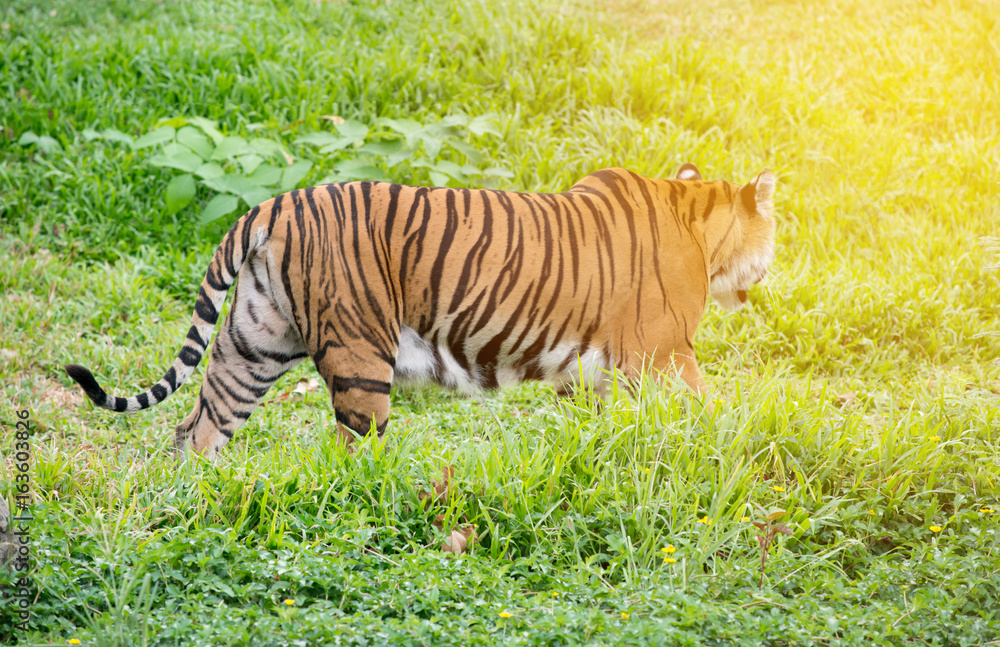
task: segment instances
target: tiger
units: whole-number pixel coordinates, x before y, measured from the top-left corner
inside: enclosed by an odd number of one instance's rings
[[[373,431],[382,437],[388,422],[393,384],[429,381],[470,394],[526,380],[548,381],[562,395],[579,388],[588,375],[621,373],[625,378],[678,376],[698,395],[708,390],[695,357],[693,339],[711,296],[725,310],[738,310],[748,301],[748,289],[764,278],[774,257],[774,174],[766,169],[745,185],[703,179],[696,166],[685,163],[673,179],[650,179],[617,167],[592,172],[563,193],[527,193],[361,181],[326,184],[284,193],[250,209],[232,225],[215,251],[199,288],[189,330],[172,365],[152,388],[129,398],[107,395],[87,368],[71,363],[64,368],[98,407],[117,412],[135,412],[165,401],[191,376],[208,349],[229,288],[236,285],[232,303],[213,346],[194,409],[175,429],[174,447],[181,454],[194,451],[213,460],[281,376],[310,357],[330,392],[339,438],[346,444]]]

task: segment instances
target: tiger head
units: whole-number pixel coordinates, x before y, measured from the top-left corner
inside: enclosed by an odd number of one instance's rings
[[[707,247],[711,296],[723,308],[732,312],[746,305],[749,288],[764,278],[774,257],[774,243],[775,225],[773,196],[776,179],[771,170],[765,170],[754,179],[743,186],[726,182],[705,182],[701,185],[706,188],[721,185],[716,198],[707,207],[703,220]],[[702,181],[701,175],[693,165],[685,164],[676,175],[679,180]]]

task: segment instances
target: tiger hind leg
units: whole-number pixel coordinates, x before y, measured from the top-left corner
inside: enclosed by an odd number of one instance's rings
[[[175,433],[175,447],[180,453],[189,448],[213,459],[232,437],[236,429],[246,421],[272,385],[283,375],[308,355],[297,330],[281,313],[269,295],[262,293],[260,281],[255,280],[253,269],[241,274],[231,309],[213,346],[197,403],[192,411],[177,427]]]

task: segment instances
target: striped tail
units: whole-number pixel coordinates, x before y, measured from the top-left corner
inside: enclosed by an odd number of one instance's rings
[[[269,236],[273,217],[280,205],[280,197],[274,201],[271,223],[256,223],[261,206],[255,207],[239,219],[227,233],[215,252],[201,284],[192,318],[192,324],[177,358],[159,382],[140,394],[127,398],[108,395],[101,387],[87,368],[73,363],[64,367],[69,376],[81,386],[87,395],[97,406],[116,412],[132,412],[146,409],[164,401],[191,376],[207,350],[226,296],[246,258],[265,243]]]

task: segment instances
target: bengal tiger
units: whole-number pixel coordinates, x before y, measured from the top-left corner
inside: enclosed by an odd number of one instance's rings
[[[142,410],[164,401],[190,377],[207,350],[229,287],[237,283],[233,302],[214,345],[198,399],[191,413],[175,428],[175,448],[216,457],[278,378],[310,356],[330,391],[340,436],[348,445],[356,434],[385,432],[393,383],[427,379],[468,393],[525,380],[545,380],[566,393],[586,374],[616,369],[633,378],[647,368],[653,376],[675,372],[698,394],[707,389],[694,355],[693,340],[710,293],[723,308],[737,310],[747,301],[747,289],[765,276],[774,254],[773,173],[767,170],[745,185],[703,180],[695,166],[686,163],[674,179],[648,179],[621,168],[603,169],[585,177],[564,193],[537,194],[455,188],[433,188],[365,181],[330,184],[286,192],[251,209],[230,228],[214,253],[196,299],[191,325],[176,360],[157,384],[132,398],[108,396],[85,367],[67,364],[66,371],[98,406],[121,413]]]

